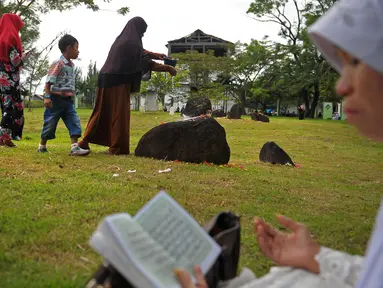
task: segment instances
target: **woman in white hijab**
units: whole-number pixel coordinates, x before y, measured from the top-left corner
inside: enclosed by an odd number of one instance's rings
[[[383,0],[342,0],[337,3],[309,29],[309,34],[312,40],[319,50],[340,75],[336,88],[338,94],[344,97],[347,120],[353,125],[364,135],[374,140],[383,142]],[[320,246],[312,239],[308,230],[303,224],[295,222],[282,216],[278,216],[278,221],[293,232],[289,234],[282,233],[256,217],[254,224],[259,245],[265,256],[272,260],[281,267],[272,268],[268,274],[258,280],[251,271],[245,269],[241,275],[228,283],[221,283],[226,287],[264,288],[269,287],[277,288],[286,287],[342,287],[374,288],[383,287],[383,203],[382,203],[369,244],[365,258],[351,255]],[[189,274],[182,270],[177,270],[176,274],[183,288],[208,287],[201,272],[197,267],[195,274],[197,283],[193,284]]]

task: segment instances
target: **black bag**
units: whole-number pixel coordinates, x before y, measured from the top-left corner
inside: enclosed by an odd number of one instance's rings
[[[151,78],[152,72],[150,69],[151,65],[149,64],[152,62],[151,58],[149,54],[145,54],[147,55],[143,55],[141,59],[142,67],[142,73],[141,80],[144,81],[149,81]]]
[[[141,80],[144,81],[149,81],[151,78],[151,72],[150,70],[145,73],[144,71],[144,75],[143,73]]]
[[[222,251],[216,261],[206,275],[206,280],[209,288],[215,288],[220,281],[227,281],[237,277],[238,266],[240,254],[240,218],[231,212],[221,212],[213,218],[203,227],[208,234],[220,245]],[[85,288],[146,288],[144,287],[134,287],[115,269],[107,263],[103,263],[85,286]]]

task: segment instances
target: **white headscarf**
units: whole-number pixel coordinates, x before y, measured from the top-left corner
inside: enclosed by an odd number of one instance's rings
[[[341,73],[341,62],[336,53],[335,46],[354,56],[356,58],[364,62],[379,72],[383,73],[383,0],[342,0],[334,5],[330,10],[308,29],[309,36],[318,49],[335,69]]]
[[[340,73],[342,69],[342,65],[340,60],[336,53],[335,45],[336,46],[367,64],[378,72],[383,73],[383,0],[339,0],[330,10],[308,29],[309,35],[319,50],[334,68]],[[369,245],[364,263],[364,268],[357,288],[383,288],[383,200],[376,221],[374,231],[369,243]]]

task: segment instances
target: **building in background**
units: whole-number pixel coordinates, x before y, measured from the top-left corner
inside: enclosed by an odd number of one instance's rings
[[[200,53],[205,53],[210,50],[214,51],[214,55],[217,57],[221,57],[226,55],[231,49],[227,47],[234,44],[229,41],[220,38],[212,35],[207,34],[199,29],[188,35],[181,38],[169,41],[166,46],[168,49],[168,55],[180,53],[184,53],[188,51],[197,51]]]
[[[223,57],[230,53],[230,49],[234,44],[231,42],[213,35],[207,34],[198,28],[193,33],[178,39],[168,41],[166,45],[168,49],[168,55],[180,53],[185,53],[188,51],[198,51],[198,53],[207,53],[209,50],[214,52],[214,56],[219,57]],[[185,106],[193,84],[189,81],[182,82],[181,86],[165,96],[165,105],[168,111],[173,106],[177,109],[181,110]],[[223,109],[225,112],[229,110],[235,102],[230,96],[227,100],[212,101],[213,109]]]

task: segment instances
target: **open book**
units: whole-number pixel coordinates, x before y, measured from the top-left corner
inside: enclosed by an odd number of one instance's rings
[[[106,217],[97,228],[90,241],[90,245],[108,262],[136,288],[156,287],[161,288],[167,288],[180,287],[173,272],[176,267],[188,270],[192,276],[194,265],[199,265],[205,275],[221,253],[221,248],[179,204],[165,192],[161,192],[152,199],[133,217],[125,213],[116,214]]]

